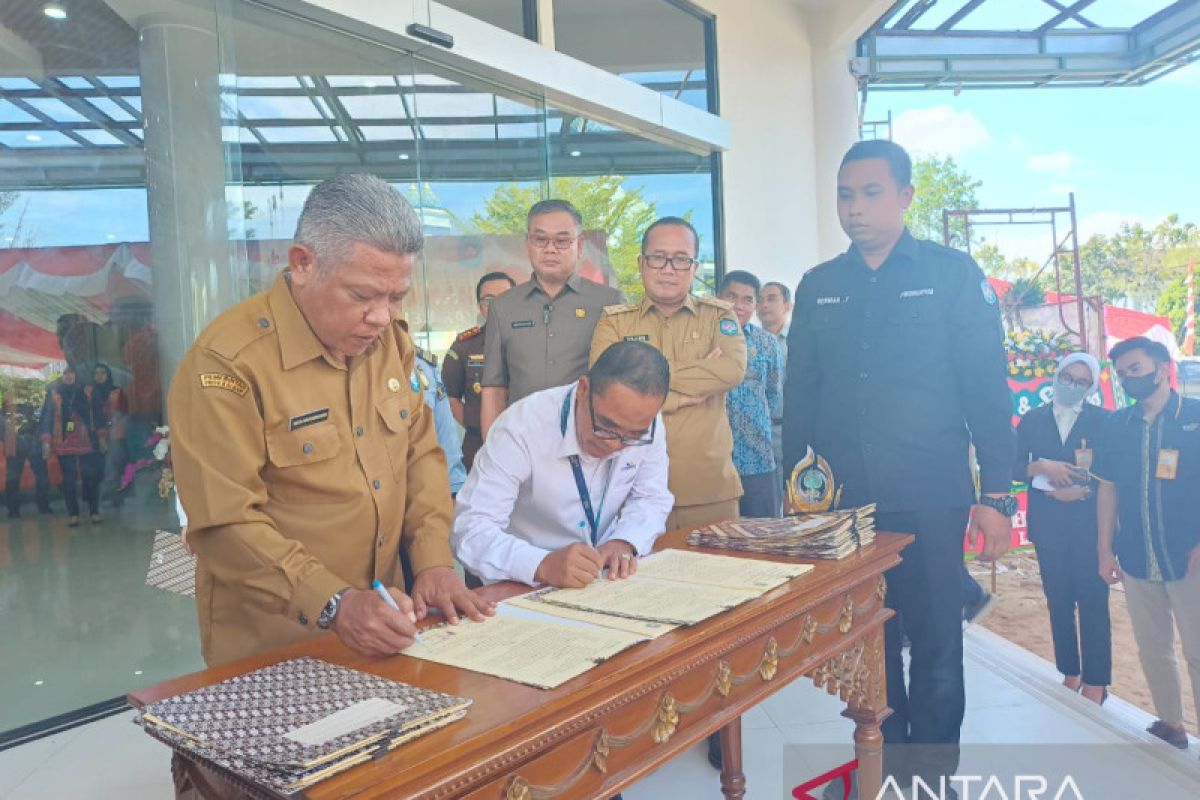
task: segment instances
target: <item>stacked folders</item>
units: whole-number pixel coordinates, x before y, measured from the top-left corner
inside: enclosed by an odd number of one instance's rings
[[[873,542],[875,505],[871,504],[855,509],[785,517],[781,519],[767,518],[746,518],[709,525],[689,533],[687,541],[690,545],[797,557],[827,559],[843,559]]]
[[[309,658],[297,658],[149,705],[141,710],[139,722],[147,733],[202,762],[214,764],[245,780],[283,794],[293,794],[339,772],[369,760],[390,749],[464,717],[471,700],[430,691]]]

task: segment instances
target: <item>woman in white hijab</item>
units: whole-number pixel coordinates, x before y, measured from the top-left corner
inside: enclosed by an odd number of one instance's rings
[[[1089,468],[1107,411],[1087,401],[1096,395],[1100,374],[1098,360],[1084,352],[1065,356],[1058,364],[1053,385],[1053,402],[1028,411],[1018,426],[1018,452],[1015,479],[1030,483],[1027,521],[1030,539],[1035,546],[1050,619],[1057,668],[1064,676],[1063,685],[1095,702],[1103,704],[1111,678],[1111,634],[1107,586],[1098,576],[1096,505]]]

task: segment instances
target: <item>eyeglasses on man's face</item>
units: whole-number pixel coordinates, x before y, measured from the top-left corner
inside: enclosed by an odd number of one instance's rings
[[[527,241],[539,250],[545,250],[551,246],[556,250],[561,251],[565,251],[569,249],[578,241],[578,237],[566,235],[550,236],[540,233],[527,235]]]
[[[632,447],[650,445],[653,441],[657,423],[657,416],[654,420],[648,433],[640,437],[629,437],[622,434],[597,425],[592,395],[588,393],[588,403],[590,419],[594,434],[599,439],[607,441],[619,441],[623,446]]]
[[[659,254],[643,254],[642,258],[646,266],[654,270],[661,270],[669,266],[673,271],[680,272],[686,272],[693,268],[698,262],[696,259],[684,256],[667,256]]]

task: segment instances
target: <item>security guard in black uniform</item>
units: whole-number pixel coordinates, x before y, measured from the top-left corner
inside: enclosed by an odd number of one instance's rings
[[[996,558],[1009,546],[1015,501],[1011,496],[1011,467],[1015,453],[1002,326],[995,293],[974,261],[966,254],[911,237],[902,218],[912,200],[911,161],[902,148],[887,140],[857,142],[844,157],[838,176],[838,218],[853,244],[847,252],[807,272],[797,290],[789,338],[783,438],[785,476],[811,447],[830,463],[836,483],[843,485],[842,508],[877,502],[876,528],[916,535],[899,565],[888,573],[887,605],[897,611],[885,632],[888,700],[893,713],[882,725],[885,743],[933,745],[927,748],[885,748],[885,769],[904,787],[914,774],[930,778],[955,773],[964,707],[961,576],[963,536],[968,527],[985,539],[984,559]],[[911,641],[912,666],[907,687],[901,657],[901,621]],[[968,456],[974,443],[983,495],[977,500]]]

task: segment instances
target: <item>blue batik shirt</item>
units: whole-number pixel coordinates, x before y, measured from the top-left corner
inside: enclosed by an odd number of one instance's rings
[[[434,362],[419,355],[415,360],[416,373],[427,405],[433,411],[437,439],[445,454],[449,473],[451,494],[456,494],[466,480],[467,472],[463,464],[461,443],[446,391]]]
[[[745,377],[742,383],[727,393],[727,410],[733,437],[733,462],[740,476],[751,476],[773,472],[776,466],[772,442],[772,419],[781,414],[782,394],[783,355],[776,337],[758,326],[747,324],[743,327],[747,350],[747,363]]]

